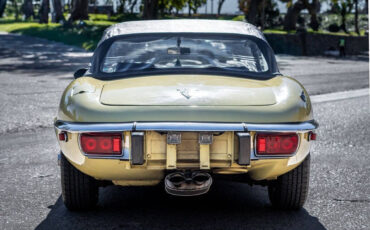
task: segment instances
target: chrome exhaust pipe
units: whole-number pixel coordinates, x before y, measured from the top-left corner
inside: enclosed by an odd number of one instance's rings
[[[172,195],[179,196],[195,196],[204,194],[208,192],[213,181],[211,176],[209,173],[201,172],[184,173],[182,172],[173,172],[175,173],[168,174],[165,179],[165,188],[166,192]]]

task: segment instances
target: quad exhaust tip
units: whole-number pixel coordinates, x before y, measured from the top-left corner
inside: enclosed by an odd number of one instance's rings
[[[165,188],[166,192],[172,195],[179,196],[195,196],[204,194],[208,192],[213,181],[211,176],[209,173],[201,172],[173,172],[175,173],[168,174],[165,179]]]

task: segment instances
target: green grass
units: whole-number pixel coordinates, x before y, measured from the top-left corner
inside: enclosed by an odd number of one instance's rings
[[[349,33],[341,32],[343,31],[337,32],[332,32],[320,30],[318,31],[314,31],[311,29],[306,30],[310,33],[321,34],[333,35],[342,36],[359,36],[356,32],[352,31],[349,31]],[[364,36],[365,34],[365,30],[360,30],[360,36]]]
[[[51,23],[47,25],[43,25],[35,22],[17,22],[13,20],[8,20],[4,21],[0,21],[0,31],[12,32],[16,30],[21,30],[26,29],[31,27],[34,28],[38,28],[49,27],[51,28],[57,26],[59,25]]]
[[[241,15],[237,16],[231,19],[234,21],[244,21],[245,20],[245,16],[244,15]]]
[[[89,20],[94,21],[109,21],[108,16],[107,14],[90,14],[89,16]]]
[[[43,38],[55,41],[62,42],[66,44],[78,46],[90,51],[95,49],[105,29],[111,25],[120,22],[141,19],[135,14],[121,15],[108,17],[106,14],[89,14],[90,19],[85,21],[85,25],[80,27],[76,25],[70,27],[66,27],[56,23],[42,24],[30,21],[29,22],[15,21],[13,17],[4,18],[0,19],[0,31],[5,31],[11,33],[16,33]],[[308,29],[309,34],[310,33],[352,36],[358,36],[353,31],[348,34],[341,32],[337,33],[333,33],[321,30],[315,31]],[[295,31],[284,31],[280,28],[276,29],[267,29],[263,31],[264,33],[285,34],[295,34]],[[234,17],[220,18],[225,20],[244,21],[244,15]],[[361,35],[364,35],[365,30],[361,29]]]
[[[352,31],[347,34],[348,33],[340,32],[331,32],[322,30],[316,31],[311,30],[313,29],[308,29],[307,31],[308,33],[319,34],[331,35],[338,36],[358,36],[358,34]],[[296,31],[286,31],[279,29],[267,29],[262,31],[265,33],[270,34],[296,34]],[[365,30],[361,30],[360,33],[361,36],[364,36],[365,32]]]
[[[109,18],[104,14],[89,14],[89,20],[85,20],[86,25],[80,27],[77,25],[70,27],[66,27],[56,23],[40,24],[36,22],[31,22],[15,21],[13,17],[4,18],[0,19],[0,31],[5,31],[11,33],[15,33],[43,38],[54,41],[62,42],[66,44],[78,46],[90,51],[95,49],[105,29],[112,25],[122,21],[137,20],[138,16],[134,14],[130,15],[130,14],[123,16],[112,16]]]
[[[109,26],[115,23],[110,21],[86,21],[86,25],[82,27],[72,26],[74,27],[65,27],[59,24],[54,23],[44,24],[39,24],[36,22],[17,22],[10,20],[0,20],[0,31],[5,31],[11,33],[15,33],[43,38],[54,41],[62,42],[66,44],[78,46],[83,48],[87,50],[94,50],[102,35],[104,30]]]
[[[271,29],[267,29],[262,31],[265,33],[269,33],[278,34],[287,34],[292,32],[283,31],[285,30]]]

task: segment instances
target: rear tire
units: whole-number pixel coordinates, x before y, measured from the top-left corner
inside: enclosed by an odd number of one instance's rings
[[[271,182],[268,187],[269,198],[273,206],[273,207],[286,210],[296,210],[302,208],[306,200],[308,192],[309,185],[310,163],[310,153],[301,164],[297,167],[289,172],[278,177],[276,181]]]
[[[98,185],[97,181],[93,178],[79,171],[67,160],[65,156],[61,152],[61,159],[60,163],[61,171],[61,177],[62,193],[63,201],[65,205],[69,210],[73,211],[86,210],[95,207],[98,201]]]

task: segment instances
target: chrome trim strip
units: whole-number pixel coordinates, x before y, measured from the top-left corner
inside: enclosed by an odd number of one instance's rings
[[[213,132],[224,131],[244,131],[244,127],[242,123],[207,123],[185,122],[155,122],[143,123],[145,122],[140,123],[138,122],[136,126],[136,130],[147,131],[201,131],[208,132],[215,131]]]
[[[67,122],[59,120],[55,122],[55,127],[60,130],[69,132],[74,133],[95,132],[115,132],[128,131],[132,131],[133,129],[133,123],[93,123],[87,122],[89,123],[77,122]]]
[[[247,126],[248,131],[265,132],[291,132],[296,131],[294,132],[304,131],[308,131],[312,130],[317,129],[319,125],[314,119],[310,121],[300,123],[270,124],[246,124]]]
[[[232,131],[245,132],[243,131],[270,132],[301,132],[310,131],[318,128],[318,124],[315,120],[299,123],[262,124],[242,123],[213,123],[191,122],[143,122],[121,123],[95,123],[71,122],[59,121],[59,120],[55,122],[55,128],[61,131],[65,131],[73,133],[96,132],[108,132],[133,131],[188,131],[209,132]]]

